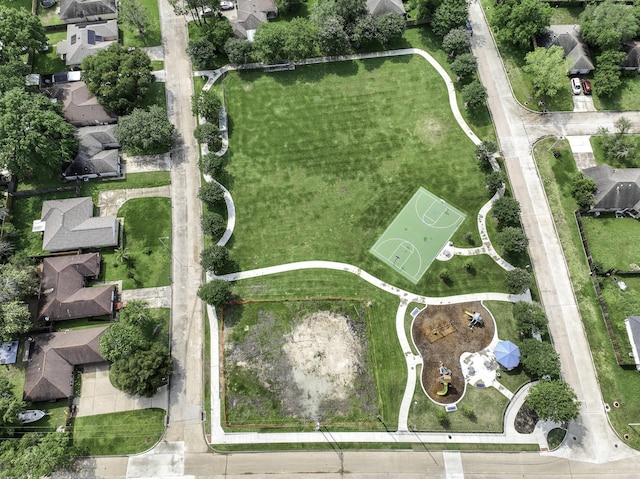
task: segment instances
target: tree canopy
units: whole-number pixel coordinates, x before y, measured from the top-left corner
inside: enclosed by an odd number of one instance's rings
[[[59,173],[62,163],[71,161],[76,152],[78,143],[74,134],[75,130],[62,116],[60,106],[51,102],[48,98],[39,93],[30,93],[21,88],[13,88],[0,97],[0,165],[18,176],[30,173],[44,173],[44,177]]]
[[[532,278],[530,274],[524,269],[520,268],[516,268],[506,272],[505,277],[505,285],[507,289],[510,294],[521,294],[531,287]]]
[[[491,210],[492,214],[498,222],[500,227],[511,226],[518,226],[520,223],[520,205],[518,201],[511,196],[503,196],[497,199],[493,204]]]
[[[548,420],[563,423],[576,419],[579,413],[579,405],[575,393],[568,384],[559,380],[553,380],[551,381],[542,381],[531,387],[527,395],[526,403],[529,408],[536,412],[539,418],[543,420]]]
[[[0,303],[0,342],[9,341],[29,331],[32,325],[31,314],[26,304],[16,300],[12,301]]]
[[[572,195],[581,209],[589,209],[594,203],[593,196],[597,190],[597,186],[594,180],[583,176],[582,173],[578,173],[575,177],[572,183]]]
[[[88,89],[95,95],[101,104],[116,113],[122,115],[130,113],[141,101],[153,80],[150,58],[143,50],[135,48],[125,48],[114,42],[108,49],[100,51],[96,54],[85,58],[82,63],[83,77]]]
[[[201,251],[200,260],[202,267],[207,271],[213,272],[215,274],[220,274],[222,269],[229,263],[229,252],[224,246],[214,245],[216,244],[207,246]]]
[[[216,279],[213,280],[201,285],[197,294],[200,299],[213,306],[218,306],[228,300],[231,294],[230,285],[227,281]]]
[[[150,25],[149,16],[146,8],[137,0],[120,0],[119,4],[118,19],[130,28],[137,30],[138,34],[143,35]]]
[[[113,365],[110,372],[113,383],[117,388],[130,394],[146,397],[152,397],[158,389],[167,383],[173,367],[173,362],[168,350],[168,346],[155,343],[145,350],[138,349],[128,356],[117,361]]]
[[[201,91],[193,95],[192,102],[192,111],[195,116],[201,116],[208,122],[218,124],[219,120],[219,115],[222,107],[222,103],[219,97],[213,91]]]
[[[506,226],[497,234],[497,243],[500,247],[503,253],[508,254],[518,254],[526,251],[528,244],[528,239],[520,227]]]
[[[462,79],[468,79],[473,77],[473,75],[476,71],[477,65],[477,61],[475,57],[472,53],[466,52],[468,53],[461,53],[452,61],[450,66],[453,73]]]
[[[239,38],[229,38],[225,43],[224,50],[228,57],[230,63],[241,64],[245,64],[252,61],[253,50],[253,43]]]
[[[443,37],[452,29],[465,26],[468,18],[468,4],[466,0],[443,0],[436,8],[431,23],[433,32],[440,37]]]
[[[523,368],[536,377],[539,378],[547,377],[555,379],[559,377],[560,373],[560,362],[559,357],[551,343],[538,341],[537,339],[530,338],[522,341],[519,346],[521,356],[520,358]]]
[[[598,46],[604,50],[618,50],[622,41],[625,41],[636,37],[640,31],[640,21],[637,10],[630,6],[611,0],[606,0],[600,3],[592,3],[588,4],[580,17],[581,24],[580,31],[581,36],[589,43]]]
[[[0,64],[5,64],[9,62],[17,60],[22,61],[20,58],[30,50],[41,51],[47,47],[47,39],[42,25],[38,17],[30,12],[22,8],[10,8],[0,4],[0,37],[1,41],[0,56]]]
[[[456,56],[463,53],[468,53],[470,50],[470,38],[465,28],[458,27],[450,30],[444,37],[442,43],[442,47],[445,52],[451,56]]]
[[[122,148],[126,151],[135,154],[155,154],[168,152],[173,144],[173,136],[174,126],[169,122],[166,109],[153,104],[147,110],[136,108],[130,114],[120,118],[116,130],[116,136]]]
[[[54,432],[49,434],[27,433],[18,440],[0,441],[0,477],[31,479],[37,479],[43,477],[49,477],[53,472],[67,468],[72,465],[75,456],[81,453],[74,447],[70,434]]]
[[[12,384],[6,375],[0,375],[0,431],[1,437],[13,436],[15,428],[20,425],[17,414],[26,410],[26,404],[14,393]]]
[[[521,301],[513,304],[513,315],[520,335],[524,337],[531,337],[532,333],[537,332],[544,336],[547,332],[547,327],[548,321],[545,312],[540,304]]]
[[[13,262],[0,264],[0,303],[4,303],[23,299],[36,292],[38,287],[38,281],[34,267]]]
[[[465,103],[466,107],[471,110],[477,109],[484,104],[487,96],[487,93],[485,88],[479,80],[473,80],[462,88],[461,93],[462,98]]]
[[[556,96],[558,92],[567,90],[568,86],[567,77],[568,63],[564,56],[564,50],[559,46],[555,45],[548,48],[537,48],[531,52],[527,53],[525,57],[526,64],[523,69],[525,73],[531,74],[534,86],[534,95],[537,97],[552,97]]]
[[[503,0],[495,5],[493,17],[495,26],[498,30],[496,35],[502,40],[522,48],[530,48],[533,38],[538,35],[545,33],[546,29],[550,24],[552,9],[548,3],[537,0]]]

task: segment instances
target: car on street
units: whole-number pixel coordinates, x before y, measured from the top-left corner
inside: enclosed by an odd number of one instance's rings
[[[588,79],[584,78],[582,80],[581,78],[581,83],[582,91],[583,91],[585,95],[591,95],[592,91],[592,87],[590,82]]]
[[[220,6],[221,10],[229,10],[234,9],[234,3],[230,1],[226,1],[226,0],[220,2]]]
[[[582,90],[580,82],[580,79],[576,77],[570,79],[572,91],[574,95],[578,95],[580,94]]]

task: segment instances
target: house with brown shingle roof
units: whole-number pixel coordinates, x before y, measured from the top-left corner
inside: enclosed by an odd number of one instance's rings
[[[100,352],[99,342],[102,335],[108,326],[40,335],[33,336],[33,351],[26,370],[25,383],[23,396],[25,401],[31,402],[56,400],[73,396],[73,371],[75,366],[105,362]]]
[[[101,260],[100,254],[96,253],[50,257],[44,259],[42,271],[40,288],[38,318],[45,320],[60,320],[106,316],[112,316],[114,309],[116,289],[114,285],[89,286],[88,282],[98,276],[100,272]]]
[[[75,126],[89,126],[113,123],[117,122],[117,116],[98,103],[97,98],[88,89],[84,81],[77,81],[66,83],[56,83],[51,88],[51,98],[53,98],[62,105],[64,118]]]
[[[96,248],[117,246],[119,238],[119,222],[115,216],[106,216],[94,217],[94,206],[91,197],[81,197],[68,199],[43,201],[41,219],[34,222],[34,231],[44,231],[42,250],[51,252],[68,251],[83,248]]]

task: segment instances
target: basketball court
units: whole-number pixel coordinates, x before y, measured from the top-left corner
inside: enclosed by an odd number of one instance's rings
[[[420,187],[370,250],[372,254],[415,284],[419,281],[438,254],[447,243],[465,219],[466,215],[440,198],[434,195],[424,188]]]

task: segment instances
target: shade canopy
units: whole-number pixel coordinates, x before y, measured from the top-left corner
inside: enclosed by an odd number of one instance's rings
[[[507,369],[511,369],[519,365],[520,359],[520,353],[519,349],[516,345],[511,342],[507,340],[499,341],[494,350],[494,355],[499,364]]]

